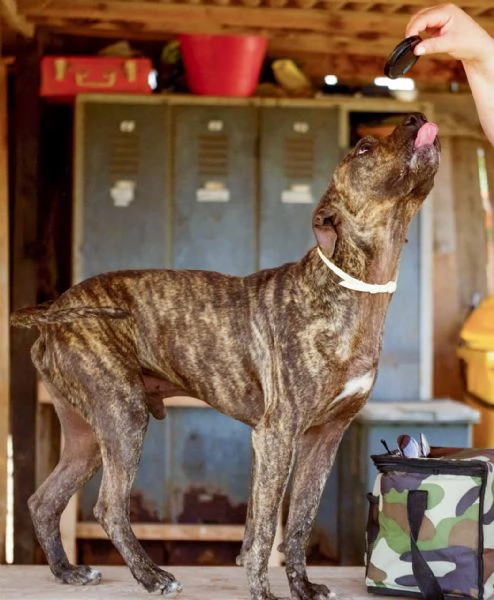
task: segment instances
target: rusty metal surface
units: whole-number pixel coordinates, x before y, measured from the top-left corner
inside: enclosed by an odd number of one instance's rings
[[[144,445],[141,461],[133,488],[131,499],[131,516],[133,521],[156,522],[237,524],[244,523],[249,486],[251,453],[250,444],[250,431],[248,427],[211,409],[171,408],[164,422],[151,420]],[[100,477],[99,473],[85,488],[81,495],[80,516],[82,520],[93,520],[92,509],[97,499]]]
[[[144,445],[143,454],[131,496],[131,521],[136,522],[157,522],[223,524],[242,524],[245,520],[249,486],[251,453],[249,428],[211,409],[170,408],[165,422],[151,421]],[[240,549],[239,542],[143,542],[144,546],[160,564],[195,565],[213,565],[234,564]],[[102,540],[83,540],[79,545],[80,558],[85,562],[103,564],[120,564],[121,560],[108,541]],[[81,520],[94,520],[92,508],[97,499],[100,474],[85,486],[81,495],[80,516]]]

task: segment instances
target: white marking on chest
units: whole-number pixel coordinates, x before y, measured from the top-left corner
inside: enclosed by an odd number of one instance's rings
[[[337,402],[346,398],[357,395],[365,395],[371,390],[374,380],[375,374],[373,369],[365,374],[351,379],[347,381],[342,391],[335,397],[334,402]]]

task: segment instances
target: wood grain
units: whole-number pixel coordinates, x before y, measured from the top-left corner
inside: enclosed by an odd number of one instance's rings
[[[7,504],[7,443],[9,432],[10,372],[9,355],[10,351],[9,336],[9,230],[8,187],[7,102],[7,71],[5,63],[0,59],[0,564],[5,561],[6,512]]]
[[[0,566],[0,584],[3,600],[23,600],[27,598],[36,598],[36,600],[65,600],[69,595],[72,600],[113,600],[134,600],[138,598],[147,598],[146,593],[135,581],[126,567],[102,567],[103,580],[98,586],[68,586],[56,584],[47,566],[30,567],[8,566]],[[185,587],[181,595],[184,600],[248,600],[249,596],[244,568],[236,567],[166,567]],[[327,585],[335,593],[338,600],[368,600],[369,596],[365,588],[364,567],[308,567],[309,576],[313,581]],[[285,571],[281,566],[269,569],[269,574],[273,593],[287,599],[288,591]]]

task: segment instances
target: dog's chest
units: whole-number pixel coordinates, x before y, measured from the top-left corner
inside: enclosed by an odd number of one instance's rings
[[[371,391],[375,377],[375,370],[371,369],[363,374],[352,377],[346,381],[343,387],[336,396],[332,402],[332,404],[337,403],[348,398],[359,396],[366,396]]]

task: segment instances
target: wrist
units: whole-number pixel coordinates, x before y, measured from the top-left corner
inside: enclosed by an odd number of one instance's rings
[[[467,76],[479,76],[485,78],[494,78],[494,39],[487,34],[479,46],[479,52],[471,58],[462,60]]]

